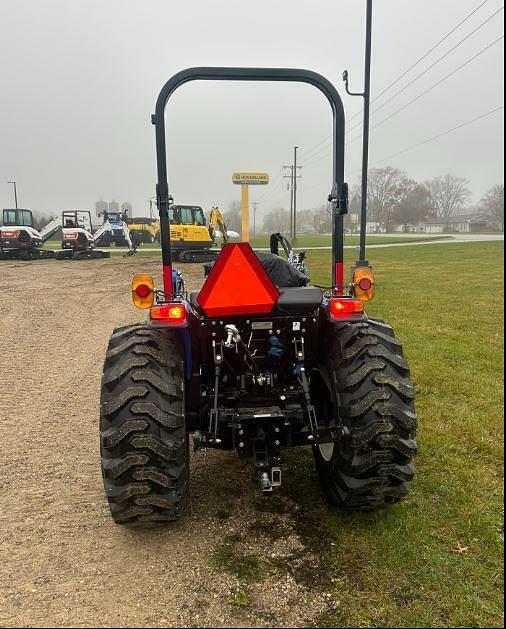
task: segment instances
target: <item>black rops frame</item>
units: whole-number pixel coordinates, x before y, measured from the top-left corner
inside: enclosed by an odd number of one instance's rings
[[[342,101],[336,89],[326,78],[315,72],[303,69],[267,68],[194,67],[184,70],[176,74],[166,82],[159,94],[151,121],[155,126],[157,161],[157,179],[156,196],[160,217],[160,221],[164,290],[167,295],[173,295],[172,276],[172,263],[170,237],[170,226],[168,217],[169,199],[169,189],[167,175],[165,131],[165,106],[175,90],[187,82],[197,80],[268,81],[284,81],[308,83],[316,87],[328,98],[333,114],[333,164],[332,187],[329,198],[332,208],[332,256],[333,260],[332,277],[333,288],[339,293],[343,290],[344,216],[347,212],[348,188],[344,181],[345,119]]]

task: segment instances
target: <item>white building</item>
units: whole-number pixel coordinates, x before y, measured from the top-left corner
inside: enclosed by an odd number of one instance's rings
[[[417,228],[417,232],[432,233],[473,233],[482,231],[488,227],[489,223],[489,218],[484,212],[479,213],[456,215],[453,216],[428,219],[419,223]]]

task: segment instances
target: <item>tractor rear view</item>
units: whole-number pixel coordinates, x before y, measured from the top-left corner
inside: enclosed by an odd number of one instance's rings
[[[413,472],[412,460],[416,452],[414,392],[401,344],[387,323],[367,316],[363,305],[374,296],[376,280],[366,260],[359,261],[348,280],[343,277],[343,218],[347,211],[347,186],[344,180],[344,115],[341,99],[331,83],[312,71],[292,69],[193,68],[176,74],[161,90],[152,119],[156,133],[158,176],[157,193],[162,245],[163,287],[156,289],[150,275],[138,274],[132,280],[132,295],[135,306],[146,309],[147,322],[116,328],[111,337],[104,364],[100,418],[102,474],[113,519],[120,524],[177,520],[183,515],[188,501],[190,434],[195,450],[214,449],[235,450],[239,457],[251,460],[260,491],[268,495],[283,484],[283,450],[290,447],[311,446],[321,483],[329,503],[347,509],[370,509],[396,502],[406,495]],[[170,201],[167,181],[164,110],[169,97],[179,86],[191,80],[300,81],[318,87],[329,100],[334,118],[334,156],[330,198],[333,219],[332,284],[325,290],[310,284],[303,261],[293,256],[288,262],[273,253],[257,257],[248,243],[227,243],[212,267],[201,290],[186,294],[180,273],[173,269],[169,219]]]

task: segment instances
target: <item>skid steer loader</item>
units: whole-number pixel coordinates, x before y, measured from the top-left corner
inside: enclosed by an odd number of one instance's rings
[[[333,84],[317,73],[299,69],[192,68],[176,74],[161,89],[152,118],[156,136],[158,180],[156,190],[161,232],[163,285],[156,289],[150,275],[137,273],[132,280],[132,296],[135,306],[146,309],[147,321],[117,328],[111,336],[103,369],[100,420],[102,475],[113,519],[121,524],[178,520],[184,514],[188,499],[190,434],[195,449],[234,449],[241,458],[251,459],[260,490],[267,495],[280,488],[283,478],[282,453],[286,447],[310,446],[328,502],[346,509],[370,509],[394,503],[406,495],[413,472],[412,461],[416,451],[414,393],[402,347],[388,324],[368,316],[363,305],[375,295],[374,273],[365,260],[359,260],[348,279],[343,270],[343,220],[348,208],[348,190],[344,178],[345,121],[342,102]],[[247,243],[226,243],[200,291],[185,293],[180,273],[172,267],[164,112],[168,99],[178,87],[191,80],[296,81],[314,85],[328,98],[333,115],[333,172],[329,199],[332,210],[332,285],[326,290],[312,285],[284,286],[283,276],[262,263]]]

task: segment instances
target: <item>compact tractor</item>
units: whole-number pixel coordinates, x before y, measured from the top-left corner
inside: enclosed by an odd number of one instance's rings
[[[344,178],[344,114],[342,102],[334,86],[318,73],[296,69],[191,68],[175,75],[162,87],[152,119],[156,136],[158,180],[156,190],[161,232],[163,285],[156,289],[151,276],[137,273],[132,280],[133,304],[146,310],[147,322],[120,327],[113,331],[106,354],[102,382],[100,427],[102,471],[106,494],[114,520],[122,524],[176,520],[184,514],[188,500],[190,435],[195,450],[214,449],[235,450],[240,458],[250,459],[261,491],[268,495],[283,484],[282,454],[285,447],[310,446],[322,486],[330,504],[347,509],[371,509],[397,502],[406,495],[413,472],[417,420],[414,407],[414,390],[402,347],[388,324],[367,315],[363,305],[375,295],[375,278],[366,260],[359,260],[346,280],[343,267],[343,220],[348,208],[348,190]],[[329,200],[332,210],[332,284],[326,289],[310,285],[303,271],[273,253],[258,257],[247,243],[226,243],[199,291],[186,293],[180,274],[172,265],[169,187],[167,182],[164,109],[169,98],[180,85],[192,80],[298,81],[314,85],[328,98],[333,114],[333,177]]]

